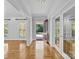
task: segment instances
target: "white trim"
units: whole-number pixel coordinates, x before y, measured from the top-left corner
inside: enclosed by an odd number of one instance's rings
[[[70,10],[72,8],[76,6],[74,4],[70,6],[70,7],[63,11],[63,14]]]
[[[61,50],[56,46],[56,44],[52,47],[55,47],[60,54],[65,58],[63,59],[71,59],[68,55],[63,52],[59,51]]]
[[[4,39],[7,40],[25,40],[26,41],[28,39]]]

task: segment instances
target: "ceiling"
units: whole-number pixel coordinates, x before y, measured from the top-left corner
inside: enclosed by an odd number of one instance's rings
[[[5,4],[4,2],[5,6],[5,17],[40,17],[38,16],[42,17],[46,17],[50,14],[54,14],[62,8],[67,2],[68,1],[70,0],[5,0]]]
[[[71,17],[69,18],[74,17],[75,17],[75,7],[72,8],[62,15],[65,17]]]

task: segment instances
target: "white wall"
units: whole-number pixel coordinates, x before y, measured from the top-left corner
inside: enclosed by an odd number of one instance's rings
[[[28,25],[28,20],[13,20],[16,18],[11,18],[11,20],[5,20],[6,23],[8,23],[8,36],[4,38],[6,39],[4,40],[13,40],[11,39],[16,40],[24,40],[28,39],[28,35],[29,31],[27,30],[29,30]],[[23,39],[19,37],[19,26],[22,21],[26,22],[25,23],[25,27],[27,28],[25,28],[27,32],[26,31],[27,36],[24,38]]]

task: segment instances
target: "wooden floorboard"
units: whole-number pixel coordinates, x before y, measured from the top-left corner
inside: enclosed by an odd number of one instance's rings
[[[40,48],[37,50],[37,48],[36,48],[36,41],[33,41],[30,46],[27,46],[25,41],[5,41],[5,48],[4,48],[4,53],[5,55],[4,56],[5,56],[5,59],[65,59],[57,52],[57,50],[54,48],[53,47],[52,48],[44,41],[44,45],[43,48],[40,46]],[[44,51],[42,51],[44,47]],[[42,52],[41,51],[42,51]],[[38,55],[37,54],[38,54]]]

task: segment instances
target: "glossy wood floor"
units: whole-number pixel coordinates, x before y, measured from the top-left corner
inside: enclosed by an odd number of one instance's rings
[[[64,59],[57,51],[55,48],[51,48],[46,42],[47,41],[33,41],[31,45],[29,46],[27,46],[25,41],[5,41],[5,46],[4,53],[5,51],[4,55],[5,53],[4,57],[5,55],[5,59]]]

